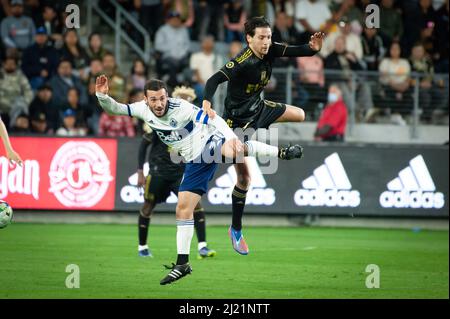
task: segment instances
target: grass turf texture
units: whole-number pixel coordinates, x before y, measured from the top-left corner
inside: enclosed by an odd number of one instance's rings
[[[151,226],[149,236],[154,258],[137,257],[137,226],[125,225],[71,225],[13,224],[0,231],[0,298],[274,298],[449,298],[449,232],[427,231],[360,229],[247,227],[244,233],[251,252],[248,256],[241,256],[233,251],[227,233],[227,227],[207,227],[208,245],[218,251],[218,255],[212,259],[197,260],[196,255],[197,242],[194,234],[191,252],[192,274],[170,285],[160,287],[159,282],[168,272],[161,265],[176,261],[176,226]],[[377,264],[380,268],[381,287],[377,289],[367,289],[364,284],[368,275],[365,271],[367,264]],[[65,271],[68,264],[77,264],[80,269],[80,289],[67,289],[64,284],[68,275]]]

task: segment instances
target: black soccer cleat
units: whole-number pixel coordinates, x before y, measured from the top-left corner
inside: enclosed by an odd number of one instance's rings
[[[169,284],[175,281],[180,279],[185,276],[189,274],[191,274],[192,270],[191,266],[187,263],[182,265],[176,265],[172,262],[172,267],[164,265],[167,269],[171,269],[171,270],[167,276],[160,281],[160,284],[163,285]]]
[[[303,147],[297,144],[295,145],[288,145],[287,147],[281,148],[280,147],[278,157],[283,160],[289,160],[297,158],[302,158],[303,156]]]

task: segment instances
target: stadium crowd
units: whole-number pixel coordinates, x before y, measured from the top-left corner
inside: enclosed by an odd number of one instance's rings
[[[200,105],[206,80],[241,50],[245,43],[242,30],[248,16],[264,15],[273,25],[273,41],[291,44],[306,43],[313,32],[322,31],[328,35],[319,55],[294,59],[279,59],[276,67],[291,66],[300,72],[294,86],[294,102],[300,106],[327,102],[328,85],[337,82],[347,106],[352,90],[356,90],[359,120],[368,121],[377,108],[393,102],[411,104],[416,78],[411,77],[412,72],[420,73],[420,108],[443,109],[448,114],[448,95],[445,81],[436,74],[448,74],[449,0],[443,0],[285,0],[117,0],[149,31],[152,41],[154,68],[150,68],[142,59],[135,58],[130,71],[125,74],[120,72],[114,54],[105,49],[101,33],[95,32],[89,35],[86,46],[82,46],[77,29],[68,29],[65,24],[67,1],[23,0],[2,0],[0,8],[0,56],[2,63],[0,71],[0,115],[11,134],[40,134],[64,136],[134,136],[142,133],[142,125],[128,117],[109,116],[102,112],[95,97],[95,77],[105,73],[110,79],[110,95],[118,101],[129,103],[142,100],[145,81],[154,75],[164,79],[172,88],[182,84],[194,87],[197,97],[196,103]],[[360,80],[356,88],[349,80],[353,71],[379,71],[378,86]],[[367,28],[365,8],[372,2],[380,6],[380,28]],[[266,90],[268,97],[278,90],[284,91],[275,74]],[[114,9],[107,0],[100,0],[101,7],[113,17]],[[143,39],[125,23],[124,27],[137,42],[142,44]],[[216,51],[217,42],[227,43],[227,54]],[[339,77],[327,78],[323,70],[338,70]],[[200,51],[190,52],[192,41],[200,41]]]

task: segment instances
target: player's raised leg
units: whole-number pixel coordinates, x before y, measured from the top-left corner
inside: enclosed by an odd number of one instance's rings
[[[286,105],[286,107],[285,112],[274,122],[303,122],[305,119],[305,114],[304,110],[298,107],[290,105]]]
[[[177,232],[177,252],[178,254],[176,264],[172,264],[172,267],[166,267],[171,270],[168,275],[161,280],[160,284],[162,285],[169,284],[191,273],[192,269],[189,263],[189,259],[190,247],[194,231],[194,224],[193,213],[195,208],[201,197],[199,194],[187,191],[182,191],[178,193],[178,202],[176,210]]]
[[[246,193],[250,185],[250,175],[248,166],[245,162],[244,156],[266,156],[288,160],[296,158],[301,158],[303,154],[303,148],[299,145],[295,145],[281,148],[260,142],[251,140],[244,143],[240,152],[236,146],[237,140],[232,140],[224,143],[221,150],[223,156],[230,158],[237,159],[238,163],[235,166],[237,174],[237,183],[232,194],[233,210],[232,225],[229,229],[229,234],[233,247],[239,254],[246,255],[250,252],[242,233],[242,217],[245,204]]]

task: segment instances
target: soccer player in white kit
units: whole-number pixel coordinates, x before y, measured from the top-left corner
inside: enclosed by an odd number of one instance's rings
[[[161,280],[160,285],[169,284],[191,273],[192,269],[189,263],[190,246],[194,231],[193,211],[202,196],[207,190],[208,182],[212,179],[218,164],[225,158],[237,161],[243,161],[243,156],[269,156],[287,160],[302,157],[302,148],[298,145],[280,148],[256,141],[249,141],[242,143],[221,117],[216,115],[213,120],[198,107],[184,100],[169,98],[165,83],[156,79],[150,80],[144,87],[145,96],[143,101],[127,105],[119,103],[108,96],[108,80],[106,76],[102,75],[96,79],[96,95],[102,108],[109,114],[118,115],[126,115],[141,119],[151,127],[162,141],[181,155],[186,164],[184,175],[179,188],[178,201],[176,209],[177,233],[177,250],[178,254],[176,264],[166,268],[171,269],[168,275]]]

